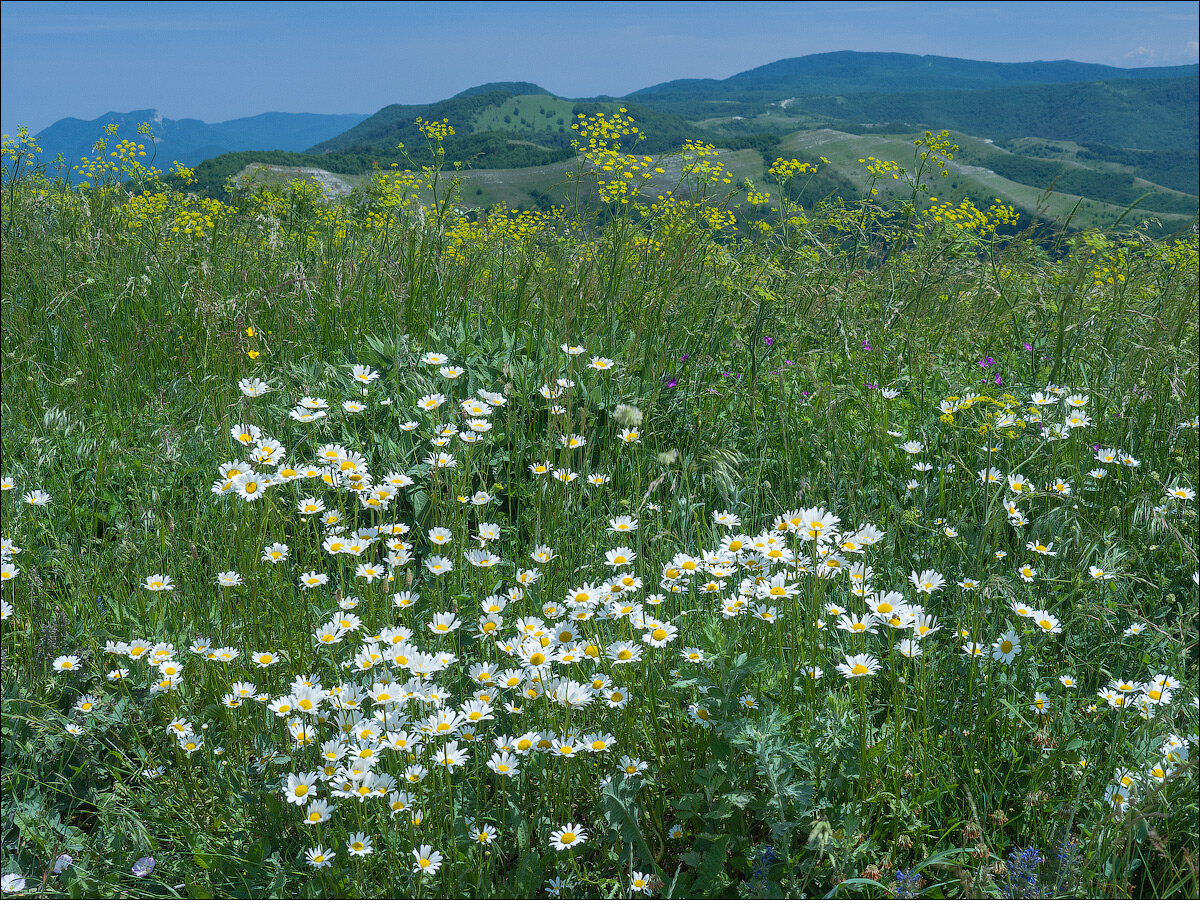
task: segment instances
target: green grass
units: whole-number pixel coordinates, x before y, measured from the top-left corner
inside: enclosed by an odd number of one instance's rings
[[[513,96],[505,103],[482,110],[475,118],[473,128],[477,131],[511,131],[518,135],[527,133],[533,136],[544,133],[572,136],[571,126],[575,120],[573,110],[576,102],[545,95]]]
[[[730,221],[745,177],[764,177],[758,151],[719,154],[711,180],[667,155],[645,193],[679,187],[674,202],[599,206],[595,170],[582,163],[541,173],[463,172],[455,195],[445,170],[416,173],[408,187],[366,182],[346,203],[329,203],[311,183],[268,184],[219,204],[133,178],[75,190],[40,179],[18,143],[6,148],[0,316],[3,506],[5,548],[0,869],[64,895],[435,896],[631,895],[636,871],[662,896],[965,895],[1020,893],[1022,858],[1053,896],[1193,895],[1196,891],[1197,245],[1194,231],[1154,240],[1141,228],[1027,233],[1005,208],[936,215],[910,167],[904,195],[843,196]],[[327,460],[395,490],[382,509],[363,501],[345,474],[283,480],[242,500],[269,435],[298,472]],[[912,159],[910,139],[832,135],[779,153],[825,154],[851,179],[853,153]],[[839,616],[868,613],[858,573],[881,603],[916,604],[931,634],[876,621],[862,634]],[[564,211],[471,211],[473,191],[510,203],[559,183]],[[238,689],[298,705],[302,680],[340,690],[320,700],[321,717],[236,697]],[[310,793],[333,811],[288,802],[289,778],[330,766]],[[480,691],[491,701],[481,720],[436,731],[436,710],[469,713]],[[174,684],[145,659],[156,647],[183,668]],[[1160,674],[1177,682],[1164,702],[1137,710]],[[293,414],[303,397],[324,399],[326,415],[306,423]],[[510,737],[518,774],[502,776],[492,755]],[[342,517],[332,525],[298,509],[311,496]],[[424,682],[420,650],[455,657]],[[422,846],[442,855],[435,875],[413,871]],[[561,851],[551,836],[573,823],[588,835]],[[863,652],[873,674],[848,679],[838,669]],[[371,783],[349,771],[349,753],[373,758]],[[1026,604],[1060,623],[1048,631],[1017,611]],[[807,523],[824,513],[830,541],[811,540]],[[1005,662],[992,652],[1012,633],[1022,649]],[[533,731],[551,745],[525,754],[517,739]],[[378,711],[389,746],[361,732]],[[318,845],[335,851],[328,868],[306,861]],[[464,757],[452,769],[438,762],[453,741]],[[374,845],[370,856],[349,855],[359,832]],[[356,556],[334,546],[358,538],[367,544]],[[1091,421],[1059,430],[1074,408]],[[246,469],[236,486],[220,468]]]

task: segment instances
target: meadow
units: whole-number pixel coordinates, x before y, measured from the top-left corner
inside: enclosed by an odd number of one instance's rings
[[[1011,206],[937,199],[958,149],[944,133],[925,134],[891,159],[862,158],[858,197],[808,197],[815,165],[780,156],[757,187],[732,175],[713,146],[689,142],[676,154],[639,154],[637,122],[602,111],[573,122],[578,159],[562,171],[561,205],[545,211],[472,210],[445,144],[454,123],[419,121],[429,166],[381,171],[336,202],[304,180],[212,198],[187,192],[188,169],[158,172],[149,135],[110,135],[75,187],[44,177],[26,133],[4,142],[2,314],[2,873],[5,893],[77,896],[1195,896],[1197,875],[1197,224],[1165,237],[1130,223],[1105,231],[1026,223]]]

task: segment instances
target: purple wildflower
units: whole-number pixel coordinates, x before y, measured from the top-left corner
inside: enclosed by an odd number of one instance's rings
[[[140,878],[144,878],[153,872],[155,867],[155,861],[153,857],[141,857],[132,866],[131,871],[134,876]]]

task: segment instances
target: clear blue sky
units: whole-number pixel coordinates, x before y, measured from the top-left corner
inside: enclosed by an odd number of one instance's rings
[[[156,108],[166,117],[218,121],[265,112],[371,113],[390,103],[429,103],[485,81],[528,80],[566,97],[622,94],[677,77],[725,77],[781,58],[835,50],[894,51],[1005,61],[1067,59],[1121,66],[1169,65],[1197,62],[1197,2],[913,2],[453,3],[15,2],[0,3],[0,127],[10,135],[21,123],[36,132],[64,116],[92,119],[110,111]]]

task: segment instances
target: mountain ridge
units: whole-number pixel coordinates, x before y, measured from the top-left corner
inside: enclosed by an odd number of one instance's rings
[[[866,92],[897,93],[954,89],[965,90],[1007,86],[1129,79],[1133,80],[1193,76],[1200,72],[1200,65],[1124,68],[1065,60],[1008,63],[931,55],[845,51],[835,51],[777,60],[733,75],[725,79],[677,79],[640,89],[625,96],[636,97],[691,92],[701,87],[710,90],[723,86],[730,90],[816,95]],[[924,84],[913,84],[900,79],[921,75],[928,79]]]
[[[115,140],[127,139],[147,144],[147,156],[155,155],[155,163],[160,169],[177,161],[191,166],[220,153],[254,150],[302,150],[323,139],[343,132],[365,118],[366,114],[265,113],[210,124],[194,118],[169,119],[154,108],[123,112],[110,111],[92,120],[69,117],[57,121],[36,135],[44,160],[50,161],[61,155],[69,166],[76,165],[83,156],[93,157],[93,145],[105,135],[106,127],[114,124],[119,127]],[[137,129],[145,121],[154,129],[154,148]]]

